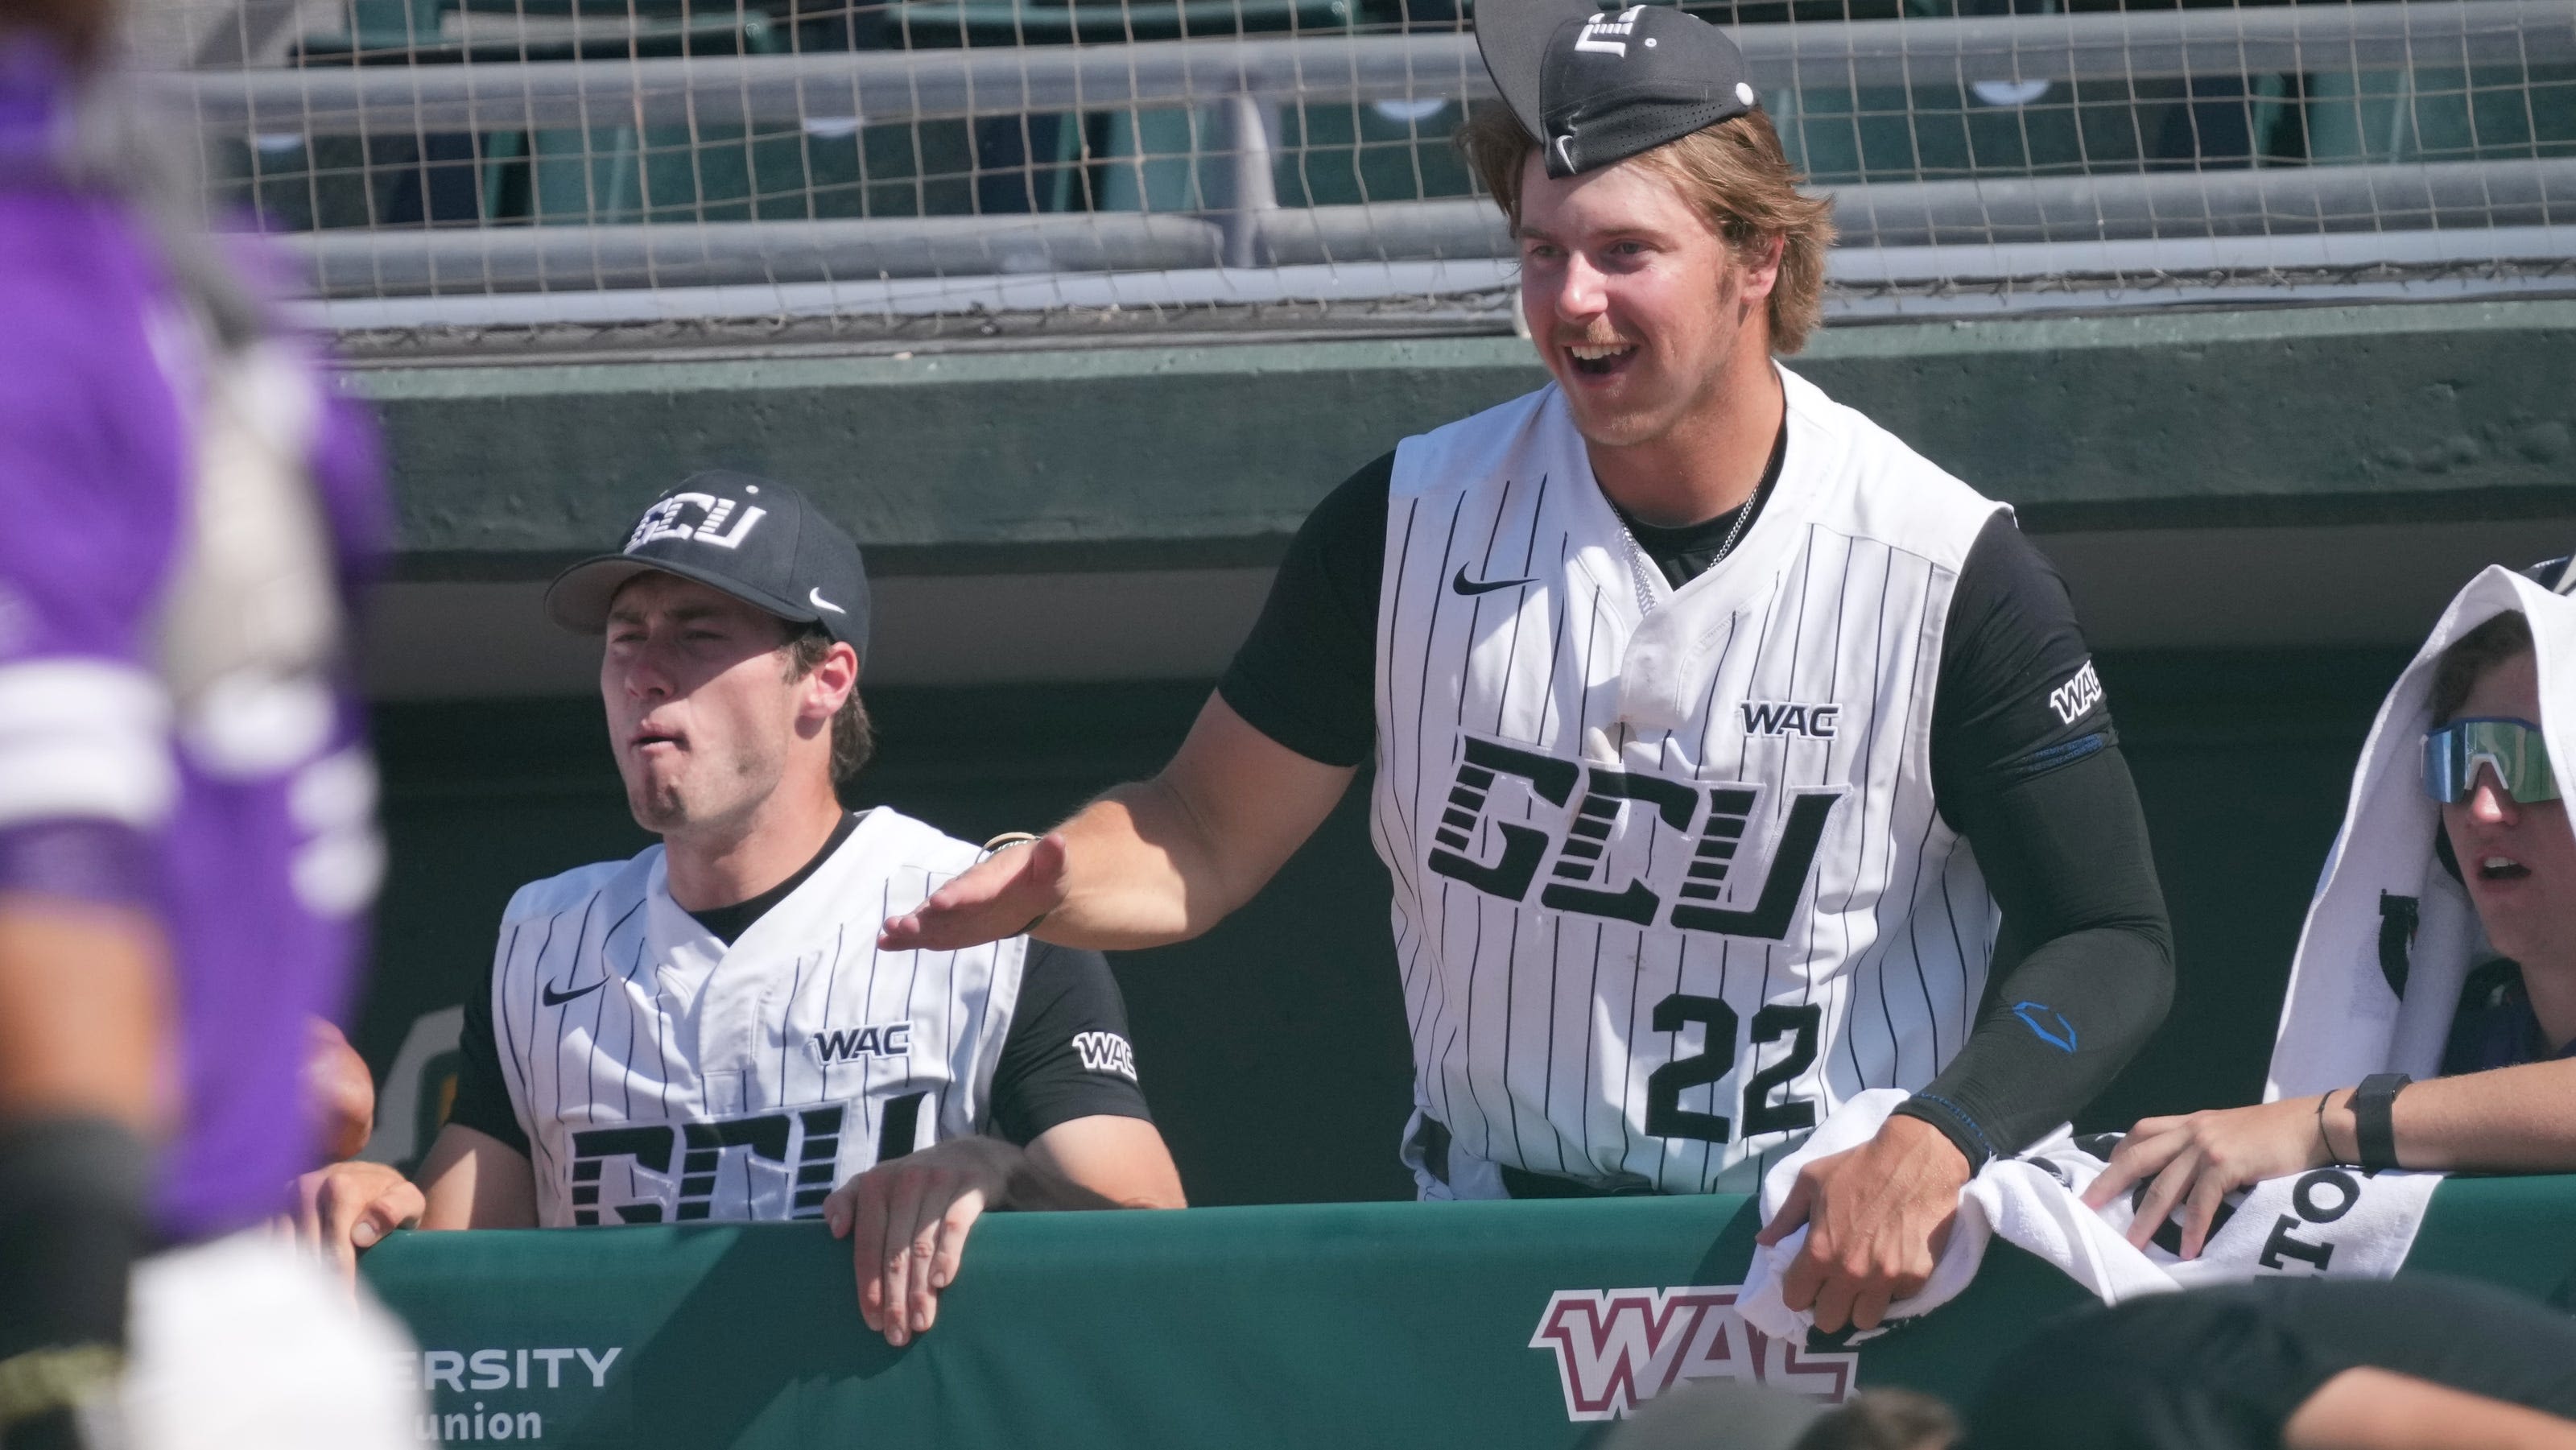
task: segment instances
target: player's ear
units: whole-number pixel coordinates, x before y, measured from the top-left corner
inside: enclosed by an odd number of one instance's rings
[[[827,720],[837,713],[856,687],[860,670],[859,660],[854,649],[844,642],[835,641],[822,660],[806,677],[807,707],[820,718]]]
[[[1785,251],[1786,235],[1775,234],[1761,238],[1744,262],[1743,297],[1748,302],[1759,302],[1767,299],[1776,286]]]

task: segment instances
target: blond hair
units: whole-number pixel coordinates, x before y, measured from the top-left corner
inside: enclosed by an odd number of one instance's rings
[[[1803,179],[1788,162],[1777,132],[1758,109],[1657,146],[1626,161],[1662,178],[1701,213],[1741,264],[1764,261],[1775,239],[1780,245],[1778,274],[1766,308],[1771,350],[1784,356],[1800,351],[1819,322],[1826,252],[1834,237],[1830,199],[1806,196],[1797,189]],[[1515,228],[1519,225],[1523,170],[1538,144],[1506,107],[1479,107],[1461,128],[1456,141],[1475,174]]]

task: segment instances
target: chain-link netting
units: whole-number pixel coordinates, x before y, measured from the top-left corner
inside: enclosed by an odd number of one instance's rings
[[[1449,140],[1467,106],[1491,94],[1459,0],[771,0],[144,0],[133,42],[160,96],[207,135],[214,204],[280,236],[307,263],[331,324],[370,337],[698,331],[713,336],[996,334],[1043,327],[1491,325],[1507,317],[1512,245]],[[2567,289],[2576,248],[2576,5],[2566,0],[2461,0],[2121,9],[2084,0],[1751,0],[1692,7],[1735,28],[1793,159],[1838,202],[1833,311],[1841,316],[2139,305],[2212,293],[2235,302],[2355,295],[2451,296]]]

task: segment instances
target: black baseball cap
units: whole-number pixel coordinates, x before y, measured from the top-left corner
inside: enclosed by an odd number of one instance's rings
[[[552,620],[578,633],[601,634],[618,588],[642,573],[657,570],[707,585],[792,623],[818,623],[865,659],[872,601],[861,555],[856,543],[792,486],[726,469],[699,472],[663,495],[638,519],[622,551],[588,558],[556,575],[544,599]]]
[[[1477,0],[1475,22],[1479,50],[1497,87],[1525,129],[1540,142],[1548,175],[1559,179],[1597,170],[1757,108],[1745,56],[1721,29],[1667,5],[1641,5],[1604,13],[1590,0]]]

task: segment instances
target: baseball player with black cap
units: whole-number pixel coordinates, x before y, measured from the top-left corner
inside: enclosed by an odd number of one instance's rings
[[[1263,615],[1172,763],[1155,779],[1113,792],[1032,847],[995,858],[887,925],[888,949],[951,948],[1016,932],[1088,947],[1144,945],[1199,933],[1258,890],[1371,762],[1374,842],[1394,877],[1393,924],[1416,1060],[1415,1116],[1403,1151],[1426,1198],[1741,1191],[1858,1091],[1897,1086],[1916,1096],[1871,1143],[1813,1166],[1765,1235],[1810,1230],[1784,1287],[1827,1330],[1870,1325],[1929,1273],[1968,1174],[2068,1118],[2100,1089],[2160,1021],[2171,989],[2170,934],[2137,800],[2065,588],[2010,515],[1774,360],[1799,348],[1818,318],[1829,204],[1800,194],[1740,53],[1722,31],[1669,6],[1601,13],[1585,0],[1482,0],[1477,39],[1508,109],[1471,119],[1462,144],[1519,239],[1523,319],[1554,381],[1536,393],[1404,442],[1328,495],[1292,544]],[[1999,917],[2021,949],[1994,971]]]
[[[867,643],[871,599],[858,548],[790,486],[734,473],[700,473],[647,509],[622,551],[573,565],[548,590],[547,612],[564,627],[604,637],[601,691],[631,813],[662,841],[630,860],[589,865],[521,888],[505,911],[489,989],[469,1002],[456,1105],[411,1186],[376,1164],[327,1169],[306,1229],[347,1256],[411,1217],[430,1228],[821,1218],[854,1243],[864,1317],[897,1345],[928,1327],[975,1217],[986,1208],[1178,1206],[1179,1179],[1140,1094],[1119,991],[1099,953],[1005,938],[956,950],[881,948],[879,927],[976,863],[980,850],[884,807],[851,814],[835,796],[871,748],[855,687]]]

